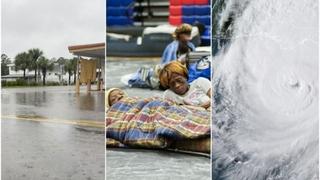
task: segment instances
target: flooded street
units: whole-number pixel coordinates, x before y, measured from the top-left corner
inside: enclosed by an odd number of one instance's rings
[[[150,179],[169,180],[183,179],[210,180],[210,158],[186,154],[155,150],[131,149],[112,148],[107,150],[106,158],[106,178],[112,180],[120,180],[125,179],[128,177],[133,180],[148,180]],[[122,77],[128,74],[137,72],[140,67],[151,67],[161,61],[153,58],[152,60],[130,60],[108,61],[106,70],[107,74],[106,81],[107,85],[107,89],[117,87],[125,90],[129,96],[137,96],[142,98],[156,96],[162,96],[163,91],[137,88],[128,88],[121,80]]]
[[[85,89],[81,89],[81,94],[76,94],[73,85],[69,87],[12,88],[4,88],[1,93],[2,103],[1,131],[2,139],[2,179],[10,180],[31,179],[52,179],[56,180],[61,179],[104,179],[105,160],[104,143],[104,93],[94,91],[89,94],[85,93]]]
[[[104,93],[92,91],[91,93],[87,94],[85,89],[81,89],[81,94],[76,94],[74,90],[74,86],[69,87],[52,87],[30,88],[6,88],[2,89],[1,97],[2,99],[2,115],[13,115],[17,116],[26,115],[31,117],[35,116],[36,117],[63,119],[78,120],[82,119],[96,121],[103,121],[104,117]]]

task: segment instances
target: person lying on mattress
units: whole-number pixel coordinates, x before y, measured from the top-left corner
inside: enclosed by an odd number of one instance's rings
[[[178,61],[172,61],[161,69],[159,73],[159,77],[161,86],[165,88],[166,90],[163,95],[163,99],[169,99],[177,103],[177,104],[186,105],[199,106],[208,109],[211,104],[211,83],[208,79],[200,77],[189,84],[187,80],[188,80],[188,71],[186,67]]]

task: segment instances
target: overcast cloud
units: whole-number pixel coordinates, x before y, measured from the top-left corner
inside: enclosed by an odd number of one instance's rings
[[[1,52],[7,54],[10,58],[14,58],[15,55],[20,52],[26,51],[31,48],[39,48],[44,51],[44,55],[49,58],[56,57],[64,57],[69,58],[73,56],[68,51],[67,47],[71,45],[77,45],[82,44],[104,42],[105,40],[105,0],[1,0],[1,19],[2,23],[1,28]]]

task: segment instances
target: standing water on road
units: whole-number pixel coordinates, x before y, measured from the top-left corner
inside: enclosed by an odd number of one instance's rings
[[[1,169],[1,179],[12,179],[16,180],[33,179],[44,179],[48,180],[65,179],[75,180],[82,179],[104,179],[105,160],[104,127],[104,92],[97,92],[85,93],[86,89],[82,89],[80,94],[75,93],[74,87],[47,87],[13,88],[3,88],[1,94],[2,115],[1,116],[1,141],[2,145],[1,156],[2,160]]]
[[[2,89],[1,97],[2,99],[2,115],[26,116],[35,117],[52,118],[72,120],[89,120],[104,121],[104,93],[98,92],[85,93],[86,89],[82,89],[80,94],[75,93],[75,89],[74,86],[69,87],[63,86],[65,87],[57,87],[13,88],[6,88]]]
[[[228,0],[222,16],[230,14],[235,15],[233,27],[233,36],[228,47],[215,58],[217,63],[213,80],[215,92],[213,115],[213,179],[218,180],[226,179],[255,180],[267,179],[272,180],[280,179],[293,180],[311,180],[318,179],[319,157],[318,152],[318,133],[319,129],[318,108],[319,89],[318,78],[318,1],[292,0],[247,1]]]

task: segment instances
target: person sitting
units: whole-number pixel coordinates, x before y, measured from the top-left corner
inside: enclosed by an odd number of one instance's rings
[[[206,109],[210,107],[211,103],[211,83],[208,79],[200,77],[193,81],[189,85],[188,80],[188,71],[186,67],[181,62],[177,61],[172,61],[166,65],[160,70],[159,75],[160,83],[162,87],[166,89],[163,95],[163,99],[168,99],[182,105],[189,105],[202,107]]]
[[[165,49],[162,56],[161,63],[163,65],[164,65],[174,60],[180,59],[179,58],[179,57],[187,52],[196,50],[195,49],[194,43],[190,42],[191,38],[192,26],[188,24],[183,24],[176,28],[176,29],[174,33],[173,32],[174,41],[169,44]]]

